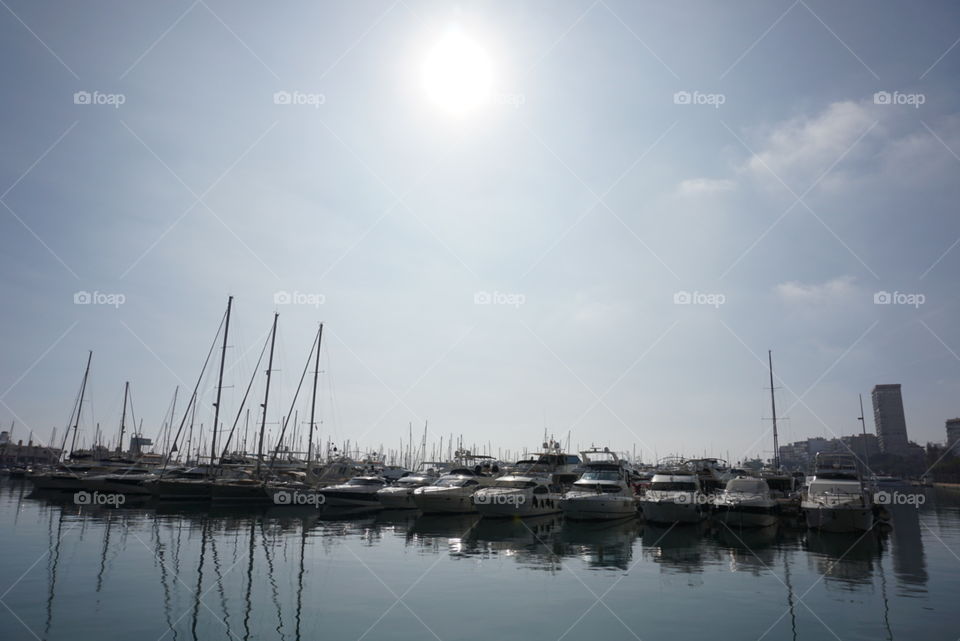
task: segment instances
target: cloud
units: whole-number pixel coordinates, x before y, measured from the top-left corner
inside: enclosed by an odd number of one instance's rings
[[[879,127],[861,140],[861,136],[880,121],[882,115],[873,105],[862,102],[845,101],[831,104],[822,112],[814,116],[803,116],[780,123],[768,131],[762,143],[746,163],[744,169],[759,177],[776,180],[772,173],[779,177],[799,193],[826,171],[839,159],[861,156],[867,152],[873,134],[879,133]]]
[[[817,304],[852,297],[857,293],[854,276],[845,275],[817,284],[805,284],[798,281],[790,281],[776,285],[775,290],[779,297],[784,301],[791,304]]]
[[[678,192],[682,195],[699,195],[710,194],[733,191],[736,187],[736,183],[732,180],[724,179],[697,178],[683,180],[678,186]]]

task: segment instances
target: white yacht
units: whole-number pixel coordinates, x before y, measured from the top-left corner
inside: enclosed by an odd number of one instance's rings
[[[545,475],[549,477],[552,483],[563,486],[570,486],[580,477],[582,461],[578,455],[565,453],[560,443],[552,438],[543,442],[541,452],[531,454],[530,458],[518,461],[512,470],[513,474],[534,475],[538,476]]]
[[[873,523],[873,507],[870,495],[862,482],[853,457],[845,454],[833,454],[827,455],[818,453],[816,457],[816,470],[808,485],[801,507],[806,516],[806,523],[809,528],[832,532],[854,532],[871,530]]]
[[[386,482],[382,477],[374,476],[358,476],[342,484],[325,487],[318,490],[319,494],[323,496],[324,505],[332,507],[381,507],[378,492],[385,487]]]
[[[779,505],[776,499],[772,498],[769,486],[764,479],[739,476],[728,481],[723,492],[713,499],[714,518],[728,526],[745,527],[767,527],[776,523]]]
[[[595,448],[580,453],[584,461],[582,474],[572,487],[563,497],[560,503],[561,510],[566,518],[573,520],[607,520],[631,517],[637,515],[637,502],[631,482],[630,473],[623,461],[607,448],[601,450]]]
[[[695,523],[703,520],[707,515],[708,497],[702,492],[698,474],[692,470],[679,468],[671,470],[663,470],[654,475],[649,487],[640,501],[641,511],[646,521],[654,523]]]
[[[401,478],[394,484],[378,490],[377,497],[383,507],[389,509],[417,509],[412,496],[415,489],[430,485],[437,480],[437,476],[424,473],[415,473]]]
[[[473,513],[477,511],[472,499],[474,493],[482,487],[490,484],[492,478],[475,472],[468,468],[455,468],[438,479],[431,485],[414,489],[412,499],[418,509],[427,514],[448,513]]]
[[[473,502],[478,512],[485,517],[515,517],[538,516],[560,512],[560,503],[563,496],[558,486],[551,484],[550,476],[536,476],[516,474],[503,476],[494,480],[490,486],[479,489],[473,496]]]

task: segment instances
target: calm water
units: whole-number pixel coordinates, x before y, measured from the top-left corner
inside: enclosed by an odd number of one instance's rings
[[[890,531],[859,536],[815,534],[785,524],[761,531],[732,532],[721,526],[653,527],[638,521],[606,525],[574,525],[552,517],[523,522],[490,522],[472,517],[418,517],[410,514],[345,515],[292,508],[199,510],[182,507],[93,508],[31,497],[29,482],[0,481],[0,595],[0,638],[9,641],[42,639],[153,640],[438,639],[442,641],[485,639],[631,639],[679,641],[685,639],[956,639],[960,634],[960,493],[927,490],[923,507],[896,507]]]

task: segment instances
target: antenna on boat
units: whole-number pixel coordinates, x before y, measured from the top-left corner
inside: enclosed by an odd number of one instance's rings
[[[125,432],[125,422],[129,391],[129,380],[125,384],[122,412],[119,437],[116,449],[116,453],[119,454],[122,452],[123,440]]]
[[[306,480],[309,482],[311,478],[311,455],[313,443],[313,435],[315,427],[315,410],[317,386],[320,360],[320,351],[322,336],[323,324],[321,323],[318,330],[315,363],[313,386],[311,402],[306,466]]]

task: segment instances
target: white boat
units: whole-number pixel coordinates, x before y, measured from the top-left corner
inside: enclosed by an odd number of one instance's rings
[[[637,515],[637,501],[630,480],[630,473],[623,461],[607,448],[602,449],[593,448],[580,453],[584,460],[583,473],[563,497],[560,503],[561,510],[566,518],[572,520],[606,520],[633,517]]]
[[[709,500],[701,489],[700,479],[696,472],[688,469],[679,468],[670,470],[663,470],[654,475],[649,488],[640,500],[640,508],[645,520],[652,523],[672,524],[677,523],[694,523],[702,521],[706,517]]]
[[[530,458],[518,461],[512,469],[513,474],[537,476],[548,476],[553,484],[564,486],[572,485],[579,477],[582,471],[582,460],[578,455],[564,453],[561,444],[552,438],[542,443],[542,451],[531,454]]]
[[[413,474],[400,478],[395,484],[380,489],[377,493],[377,497],[382,506],[387,509],[417,509],[412,496],[415,489],[429,485],[437,480],[437,476],[426,474]]]
[[[318,490],[319,494],[323,496],[323,504],[329,507],[381,507],[381,503],[378,497],[378,492],[385,487],[386,482],[382,477],[374,476],[358,476],[342,484],[325,487]]]
[[[809,483],[801,505],[809,528],[831,532],[857,532],[870,530],[873,525],[873,509],[872,500],[869,493],[863,484],[853,457],[845,454],[816,454],[816,471]]]
[[[769,486],[763,479],[743,476],[739,476],[728,481],[723,492],[713,499],[713,515],[715,519],[729,526],[742,527],[766,527],[776,524],[779,510],[779,505],[776,499],[772,498]]]
[[[456,468],[439,478],[431,485],[415,489],[412,494],[412,498],[417,508],[426,514],[451,513],[473,513],[477,511],[472,499],[475,492],[492,481],[491,477],[479,474],[468,468]]]
[[[482,517],[499,517],[503,518],[547,515],[560,512],[560,504],[563,496],[558,486],[552,485],[550,477],[517,474],[503,476],[494,480],[490,486],[479,489],[473,496],[473,502]]]

